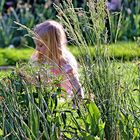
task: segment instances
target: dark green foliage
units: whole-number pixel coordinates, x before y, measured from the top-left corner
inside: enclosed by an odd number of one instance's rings
[[[34,45],[33,41],[29,38],[27,37],[23,39],[23,37],[27,32],[25,31],[17,30],[18,28],[14,22],[15,21],[27,26],[28,28],[32,28],[37,24],[47,19],[53,19],[57,20],[57,15],[59,15],[62,13],[54,9],[52,2],[47,8],[43,7],[45,6],[45,1],[43,2],[35,2],[31,5],[29,5],[29,3],[25,5],[21,5],[20,7],[15,7],[12,9],[7,9],[7,12],[3,12],[4,10],[4,6],[5,0],[0,1],[0,17],[1,15],[0,22],[0,48],[3,48],[7,47],[12,44],[16,47],[23,47],[26,45],[34,46]],[[111,34],[112,35],[108,38],[111,38],[111,42],[116,42],[116,40],[124,40],[122,41],[134,40],[134,36],[135,38],[139,37],[140,33],[140,15],[139,17],[140,9],[140,4],[139,0],[125,0],[123,1],[122,2],[122,7],[121,11],[117,12],[113,12],[109,13],[104,17],[104,21],[105,20],[107,16],[110,22]],[[98,2],[94,5],[96,9],[95,14],[94,12],[92,16],[90,12],[89,11],[89,7],[88,7],[90,2],[83,0],[79,1],[73,0],[73,7],[75,11],[79,14],[78,19],[79,25],[82,31],[81,33],[82,33],[87,43],[92,45],[97,43],[96,41],[97,37],[94,31],[90,25],[89,23],[94,22],[93,17],[94,19],[95,16],[97,21],[98,17],[102,16],[103,12],[100,12],[98,8]],[[58,6],[64,6],[67,1],[64,1],[56,2]],[[104,38],[104,34],[106,34],[105,27],[104,27],[104,31],[102,31],[102,38]],[[104,8],[104,14],[107,14],[105,11],[106,11],[106,7],[104,7]],[[83,17],[84,14],[87,15],[88,18]],[[70,14],[71,13],[67,13],[68,18]],[[103,26],[104,22],[103,21],[101,26]],[[94,29],[96,30],[96,26]],[[71,41],[71,43],[75,43],[73,42]],[[102,13],[101,15],[99,14]]]

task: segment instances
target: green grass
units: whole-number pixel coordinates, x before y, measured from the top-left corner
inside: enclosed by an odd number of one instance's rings
[[[5,70],[7,71],[3,70],[5,71],[1,70],[0,73],[0,80],[6,77],[10,76],[10,75],[12,71],[10,70]]]
[[[127,61],[135,59],[140,58],[140,46],[138,46],[138,44],[134,42],[117,42],[119,43],[109,45],[108,47],[109,51],[109,57],[113,59],[114,58],[118,60],[122,60]],[[0,66],[5,65],[15,65],[17,61],[18,62],[27,62],[32,54],[34,50],[35,49],[11,49],[5,48],[7,49],[0,49]],[[80,59],[81,55],[79,50],[80,48],[73,46],[68,46],[69,49],[74,55],[77,59]],[[95,58],[95,47],[90,46],[89,49],[90,49],[91,57],[93,57],[94,60]],[[83,55],[85,56],[87,55],[85,51]]]
[[[70,47],[70,51],[74,54],[79,61],[82,69],[81,71],[82,75],[81,80],[84,89],[85,99],[78,103],[75,110],[71,108],[72,104],[67,99],[63,106],[58,106],[58,96],[51,96],[55,93],[58,94],[62,91],[56,86],[59,85],[58,80],[54,79],[49,83],[43,83],[41,77],[44,73],[48,77],[46,68],[41,69],[31,68],[29,72],[27,70],[23,65],[21,69],[17,69],[15,73],[12,73],[10,77],[1,82],[0,87],[1,95],[4,99],[1,104],[0,115],[0,130],[2,130],[1,136],[5,139],[59,139],[61,134],[63,139],[83,140],[98,139],[115,140],[113,139],[122,140],[120,139],[127,140],[128,139],[139,140],[140,136],[140,106],[139,98],[140,96],[140,83],[139,79],[140,75],[140,69],[138,60],[140,51],[139,50],[139,46],[133,42],[119,42],[115,44],[106,45],[106,40],[104,19],[106,18],[106,14],[104,10],[104,1],[102,0],[96,5],[96,9],[94,9],[95,3],[92,1],[88,1],[89,13],[82,11],[82,17],[77,16],[77,11],[69,1],[64,1],[62,7],[57,7],[58,13],[62,13],[58,17],[61,22],[64,25],[69,36],[74,40],[77,47]],[[85,33],[89,42],[93,42],[98,45],[89,48],[83,35],[83,25],[86,32]],[[28,72],[26,75],[22,75],[20,71],[24,73]],[[32,78],[28,77],[28,74],[32,76]],[[92,31],[90,35],[88,31]],[[4,57],[3,53],[0,57]],[[90,97],[94,96],[94,100]],[[131,62],[128,60],[134,60]],[[42,70],[46,70],[43,73]],[[27,81],[31,81],[31,84]],[[79,20],[81,21],[79,25]]]
[[[78,139],[83,138],[87,139],[91,138],[91,139],[99,133],[99,128],[103,132],[104,126],[106,123],[106,121],[96,120],[100,117],[100,110],[97,107],[95,103],[91,102],[89,105],[87,102],[83,103],[75,110],[71,110],[71,101],[65,101],[61,103],[51,98],[52,93],[57,89],[53,88],[49,85],[38,87],[33,86],[28,83],[22,78],[16,73],[10,74],[12,72],[8,71],[0,73],[0,79],[10,75],[10,77],[5,81],[7,84],[2,86],[0,85],[1,94],[5,99],[3,106],[3,108],[7,108],[6,113],[1,111],[0,112],[3,117],[3,121],[0,117],[0,123],[4,123],[0,128],[1,132],[1,136],[5,136],[5,134],[9,134],[8,139],[13,139],[17,137],[22,138],[28,137],[31,139],[37,139],[42,136],[42,137],[51,137],[55,139],[56,135],[58,135],[60,130],[62,131],[63,135],[68,138],[72,138],[76,137]],[[132,103],[128,99],[130,98],[135,99],[138,105],[140,104],[139,99],[139,92],[135,89],[138,89],[138,64],[134,62],[126,62],[124,63],[116,61],[109,64],[109,73],[107,76],[111,76],[113,73],[118,79],[112,82],[120,82],[115,84],[119,85],[117,89],[116,97],[114,101],[111,99],[110,107],[113,103],[112,111],[116,111],[113,107],[120,108],[123,113],[117,112],[110,112],[118,116],[118,121],[119,126],[115,125],[116,127],[120,127],[120,131],[127,134],[132,128],[131,123],[137,124],[133,117],[137,117],[138,113],[136,115],[135,112],[137,110],[133,110],[135,114],[129,110]],[[99,84],[101,84],[103,91],[109,89],[110,84],[112,89],[111,94],[114,94],[114,83],[110,83],[104,86],[101,80],[100,83],[94,83],[93,89],[98,89]],[[51,134],[51,136],[45,136],[46,131],[44,127],[47,127]],[[121,102],[124,102],[128,105],[122,104],[115,104],[119,98]],[[38,130],[40,126],[40,121],[43,127],[43,130]],[[97,96],[95,92],[95,102],[97,102],[98,94]],[[106,100],[101,100],[104,105],[108,99],[107,97]],[[95,72],[98,72],[97,65],[95,66]],[[139,127],[134,129],[139,132]],[[19,130],[22,130],[23,136],[21,134]],[[54,127],[56,131],[51,131]],[[35,68],[30,71],[36,71]],[[97,80],[96,79],[97,74],[93,80]],[[47,118],[43,118],[45,113],[46,117]],[[86,97],[89,95],[85,93]],[[107,112],[101,112],[102,114]],[[9,133],[13,131],[15,133]],[[127,115],[128,111],[130,114]],[[137,118],[138,122],[140,120]],[[72,128],[68,126],[73,126]],[[3,134],[4,130],[6,132]],[[104,96],[104,93],[101,94]],[[135,109],[135,106],[132,107]],[[108,79],[106,76],[106,80]],[[98,107],[100,108],[100,104]],[[57,133],[57,129],[59,130]],[[35,127],[35,129],[32,128]]]
[[[47,140],[50,139],[59,139],[60,133],[64,138],[75,139],[94,139],[94,137],[103,137],[104,124],[101,120],[101,115],[99,110],[94,102],[88,99],[80,102],[74,110],[72,107],[72,98],[64,99],[64,102],[60,102],[60,97],[61,91],[58,91],[57,85],[59,85],[58,79],[56,85],[56,77],[51,77],[52,79],[49,83],[45,84],[41,83],[37,77],[35,78],[38,85],[33,85],[32,83],[28,83],[18,72],[18,70],[24,73],[28,69],[31,75],[33,74],[37,74],[38,70],[42,70],[42,74],[48,74],[45,68],[47,67],[43,66],[39,69],[35,67],[30,69],[30,68],[27,64],[27,67],[24,65],[23,69],[18,69],[14,72],[6,79],[0,82],[0,97],[4,97],[4,101],[0,101],[0,129],[1,133],[0,138],[15,139],[36,139],[34,140],[41,139]],[[54,94],[59,92],[59,94],[54,96]],[[4,111],[6,108],[6,112]],[[91,119],[94,118],[94,120]]]
[[[114,64],[114,61],[111,65],[111,67],[115,67],[116,74],[120,77],[122,78],[120,79],[124,82],[130,83],[128,84],[132,86],[131,88],[135,90],[134,91],[134,94],[133,94],[136,98],[137,102],[140,104],[139,98],[137,94],[137,90],[134,89],[136,89],[138,88],[138,84],[139,80],[138,78],[138,74],[139,70],[138,72],[139,63],[136,61],[137,62],[133,61],[135,62],[128,61],[130,62],[126,61],[128,62],[122,62],[116,61]],[[7,70],[5,71],[1,70],[0,73],[0,80],[8,76],[10,76],[10,75],[12,71],[13,70]],[[79,69],[80,73],[82,73],[82,69],[81,68]],[[133,85],[132,83],[133,81]]]

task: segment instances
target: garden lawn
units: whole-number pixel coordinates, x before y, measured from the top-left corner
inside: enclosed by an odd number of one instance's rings
[[[135,42],[118,42],[115,44],[110,44],[109,46],[105,46],[103,49],[104,52],[104,49],[108,49],[110,59],[114,59],[126,61],[133,60],[139,58],[140,58],[140,46]],[[30,58],[30,57],[34,51],[34,49],[33,48],[19,49],[14,49],[6,48],[4,49],[0,49],[0,66],[16,65],[17,62],[27,62]],[[77,59],[80,59],[81,56],[81,52],[78,50],[82,50],[77,47],[73,46],[69,46],[69,49]],[[95,58],[95,51],[94,47],[91,47],[90,45],[89,49],[91,54],[91,57]],[[86,56],[87,54],[87,52],[83,50],[83,55]]]

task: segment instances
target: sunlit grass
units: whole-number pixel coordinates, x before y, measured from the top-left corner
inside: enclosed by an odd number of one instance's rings
[[[138,59],[140,58],[140,47],[136,44],[138,43],[132,42],[116,42],[118,43],[114,44],[107,45],[108,49],[108,55],[112,60],[113,58],[122,61],[126,61]],[[29,62],[27,61],[31,58],[30,57],[34,51],[34,48],[18,49],[9,49],[5,48],[7,49],[0,49],[0,65],[16,65],[17,62]],[[77,59],[78,60],[80,60],[81,56],[80,48],[75,45],[76,46],[68,46],[68,48],[73,54]],[[93,46],[88,46],[89,52],[90,50],[90,57],[93,59],[95,59],[95,53],[96,55],[95,48],[97,47]],[[87,57],[89,54],[87,54],[87,51],[83,51],[81,55]],[[104,53],[104,49],[103,48],[102,53]]]
[[[2,79],[7,77],[10,76],[10,75],[12,71],[13,70],[0,70],[0,80],[2,80]]]
[[[75,41],[76,46],[69,49],[74,49],[76,50],[71,50],[78,60],[81,66],[80,73],[82,75],[81,80],[85,95],[85,99],[80,102],[76,99],[76,109],[72,109],[73,102],[64,102],[64,106],[58,103],[59,102],[54,93],[61,93],[62,91],[58,86],[60,81],[53,79],[51,84],[42,82],[41,77],[44,69],[44,74],[47,75],[47,68],[30,68],[30,73],[26,73],[26,70],[21,68],[17,68],[16,71],[1,83],[0,88],[3,101],[1,105],[0,130],[2,130],[1,134],[4,138],[11,139],[47,139],[58,139],[61,137],[65,139],[84,140],[101,138],[101,140],[108,139],[106,140],[139,139],[140,135],[140,121],[139,102],[140,84],[139,79],[140,75],[139,71],[138,56],[137,56],[139,48],[137,47],[136,53],[132,51],[135,43],[130,44],[125,43],[126,47],[122,48],[120,47],[124,46],[120,43],[118,47],[111,43],[112,53],[110,57],[110,45],[106,44],[106,37],[104,21],[106,14],[104,10],[105,6],[103,1],[101,1],[97,4],[95,9],[93,1],[89,1],[88,6],[89,10],[88,17],[86,12],[82,11],[84,17],[78,17],[77,12],[70,1],[64,1],[63,6],[56,8],[60,14],[59,19],[66,28],[67,34],[72,39]],[[124,59],[130,51],[134,59],[131,63],[126,57],[127,62],[124,63]],[[83,26],[86,36],[94,35],[86,43],[86,41],[83,35]],[[89,48],[89,42],[95,42],[95,45]],[[119,54],[116,60],[116,52]],[[28,75],[27,76],[23,74],[24,72]],[[120,61],[117,61],[118,57]]]

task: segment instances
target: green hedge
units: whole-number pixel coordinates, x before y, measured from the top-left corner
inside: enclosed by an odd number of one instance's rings
[[[108,46],[109,51],[109,55],[111,59],[116,58],[114,59],[127,61],[129,60],[132,60],[138,58],[140,58],[140,45],[135,42],[118,42],[115,44],[111,44]],[[79,58],[78,57],[80,58],[81,57],[79,49],[74,47],[71,47],[70,50],[75,56],[75,57]],[[90,47],[90,51],[91,55],[93,58],[94,60],[95,56],[95,49],[94,47]],[[83,51],[84,53],[84,55],[86,55],[85,51]],[[107,47],[104,47],[103,50],[107,48]]]
[[[11,49],[7,48],[5,49],[0,49],[0,66],[15,65],[17,61],[18,62],[26,62],[28,61],[30,57],[33,52],[33,50],[31,49]]]
[[[140,58],[140,46],[139,46],[134,42],[125,42],[127,43],[121,42],[116,43],[118,44],[113,44],[109,45],[109,54],[110,58],[114,58],[120,60],[132,60],[136,58]],[[4,49],[0,49],[0,66],[5,65],[5,66],[10,65],[15,65],[17,61],[18,62],[27,62],[29,59],[34,50],[32,49],[11,49],[8,48]],[[69,48],[70,50],[74,55],[77,59],[80,59],[81,55],[80,56],[80,51],[78,51],[82,48],[73,47],[75,46],[70,46]],[[89,47],[91,51],[90,50],[92,58],[95,58],[94,51],[94,47]],[[86,55],[86,51],[82,51],[84,52],[84,55]]]
[[[140,58],[140,45],[134,42],[128,42],[124,43],[122,42],[118,42],[120,43],[110,45],[109,47],[110,57],[113,57],[113,55],[115,59],[128,60],[134,60],[132,59]]]

